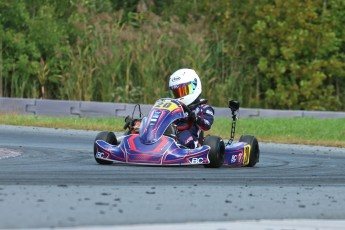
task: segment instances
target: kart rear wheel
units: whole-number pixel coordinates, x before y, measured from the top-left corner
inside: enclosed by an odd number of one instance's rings
[[[117,139],[114,133],[112,132],[107,132],[103,131],[103,132],[98,133],[95,139],[94,144],[94,157],[97,163],[104,165],[109,165],[113,163],[113,162],[100,159],[96,158],[97,148],[96,140],[102,140],[112,145],[117,145]]]
[[[249,164],[245,166],[247,167],[251,167],[255,166],[258,161],[259,163],[259,157],[260,153],[259,146],[257,139],[253,136],[249,135],[242,135],[239,140],[239,142],[244,142],[248,143],[251,147],[249,159]]]
[[[214,136],[206,136],[206,137],[204,140],[203,145],[207,145],[211,147],[210,150],[208,157],[209,156],[210,163],[209,164],[205,164],[204,167],[209,168],[218,168],[222,166],[224,162],[224,158],[225,146],[224,142],[220,137]]]

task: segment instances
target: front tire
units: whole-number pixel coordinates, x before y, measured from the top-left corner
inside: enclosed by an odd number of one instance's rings
[[[103,132],[98,133],[95,139],[94,144],[94,157],[97,163],[104,165],[109,165],[113,163],[112,161],[108,161],[96,158],[97,150],[97,146],[96,141],[98,140],[102,140],[112,145],[117,145],[117,139],[114,133],[112,132],[107,132],[103,131]]]
[[[253,136],[249,135],[242,135],[239,140],[239,142],[244,142],[248,143],[251,147],[249,159],[249,164],[245,166],[248,167],[253,167],[255,166],[258,161],[259,163],[259,157],[260,153],[259,146],[257,139]]]
[[[214,136],[206,136],[206,137],[204,140],[203,145],[207,145],[210,146],[210,149],[208,157],[209,157],[210,162],[209,164],[205,164],[204,167],[209,168],[218,168],[222,166],[224,162],[224,158],[225,146],[224,142],[220,137]]]

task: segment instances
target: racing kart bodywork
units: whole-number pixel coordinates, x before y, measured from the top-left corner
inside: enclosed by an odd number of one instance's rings
[[[115,162],[134,164],[159,165],[203,165],[206,167],[217,168],[223,165],[238,166],[254,166],[259,160],[259,147],[257,139],[253,136],[246,135],[241,137],[237,143],[232,143],[234,137],[235,125],[237,118],[235,114],[238,110],[239,104],[237,101],[230,101],[229,106],[232,112],[232,116],[233,120],[231,132],[231,138],[226,146],[221,137],[213,136],[207,136],[199,140],[198,148],[190,149],[179,144],[176,137],[177,131],[174,122],[179,119],[188,119],[188,114],[192,112],[188,107],[176,100],[168,98],[162,98],[155,103],[147,116],[139,120],[135,120],[128,117],[125,119],[126,123],[125,128],[130,129],[126,134],[117,139],[113,132],[101,132],[96,136],[94,144],[94,158],[100,164],[111,164]]]

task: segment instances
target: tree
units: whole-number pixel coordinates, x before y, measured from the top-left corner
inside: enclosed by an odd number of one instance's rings
[[[217,1],[214,23],[225,45],[225,51],[221,54],[226,56],[229,69],[233,74],[234,68],[231,63],[240,63],[250,71],[241,70],[242,74],[247,71],[252,77],[242,76],[242,80],[251,81],[251,87],[247,87],[247,91],[243,93],[250,97],[255,97],[256,105],[262,107],[280,109],[316,109],[321,110],[328,109],[332,110],[340,107],[340,97],[336,95],[334,79],[340,79],[344,74],[344,62],[343,58],[344,36],[342,31],[344,6],[344,2],[340,0],[326,1],[321,0],[313,1],[276,0],[272,1]],[[254,95],[252,89],[257,89]],[[252,104],[249,99],[246,104]],[[227,74],[230,79],[232,74]]]
[[[334,104],[338,107],[340,104],[335,95],[333,84],[327,84],[333,76],[330,72],[329,64],[330,60],[336,61],[338,59],[334,55],[340,52],[341,39],[336,35],[335,31],[341,30],[341,27],[334,28],[330,26],[333,20],[328,16],[332,14],[328,9],[332,6],[326,4],[337,4],[336,1],[327,3],[324,1],[276,1],[267,4],[256,10],[257,20],[253,27],[253,32],[250,38],[250,43],[256,47],[253,60],[257,62],[262,81],[260,82],[263,93],[262,97],[266,103],[266,107],[274,108],[305,109],[317,110],[334,109]]]

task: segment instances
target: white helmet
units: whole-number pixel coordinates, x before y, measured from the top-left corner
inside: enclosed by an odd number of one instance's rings
[[[171,96],[176,99],[188,106],[189,105],[195,101],[201,94],[202,90],[201,82],[199,77],[196,72],[192,69],[179,69],[170,76],[169,83],[169,88]]]

